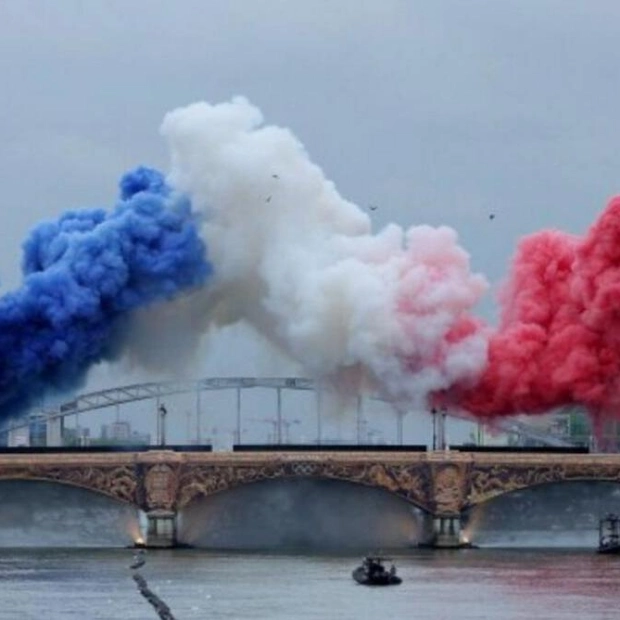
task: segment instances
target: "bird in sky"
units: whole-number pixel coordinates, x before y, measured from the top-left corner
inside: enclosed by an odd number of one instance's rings
[[[274,173],[273,175],[272,173],[272,178],[277,179],[279,179],[279,175]]]
[[[369,205],[369,209],[372,211],[374,211],[378,208],[377,205]]]
[[[269,203],[271,200],[272,196],[271,195],[267,197],[265,201],[267,203]]]
[[[495,214],[491,213],[489,216],[489,219],[492,220],[495,218]]]

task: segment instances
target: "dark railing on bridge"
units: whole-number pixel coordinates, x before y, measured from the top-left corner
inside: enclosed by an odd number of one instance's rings
[[[32,446],[8,447],[4,446],[0,447],[0,454],[51,454],[74,453],[108,453],[131,452],[145,452],[157,450],[168,450],[178,452],[212,452],[212,445],[178,444],[160,446],[121,444],[116,445],[98,445],[76,446]]]
[[[490,446],[468,445],[451,445],[450,450],[462,452],[478,452],[501,453],[556,453],[583,454],[591,452],[588,446]]]
[[[232,451],[239,452],[301,452],[305,451],[324,452],[423,452],[427,451],[427,446],[418,444],[413,445],[353,444],[235,444]]]
[[[163,446],[154,445],[110,444],[109,445],[61,446],[26,446],[12,447],[0,446],[0,454],[45,454],[145,452],[160,450],[167,450],[177,452],[212,452],[214,447],[210,444],[201,445],[191,444],[167,444]],[[383,444],[235,444],[232,448],[234,452],[385,452],[427,452],[428,446],[421,444],[387,445]],[[586,454],[591,452],[588,446],[481,446],[464,444],[462,445],[450,445],[450,450],[460,452],[497,453],[578,454]]]

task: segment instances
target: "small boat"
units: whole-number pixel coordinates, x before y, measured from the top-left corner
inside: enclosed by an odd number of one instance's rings
[[[604,554],[620,554],[620,516],[610,513],[599,521],[599,541],[598,552]]]
[[[385,568],[383,562],[389,559],[376,556],[366,556],[361,565],[352,572],[352,576],[355,581],[361,585],[376,586],[397,585],[401,583],[402,579],[396,575],[396,570],[394,565],[392,564],[389,570]]]

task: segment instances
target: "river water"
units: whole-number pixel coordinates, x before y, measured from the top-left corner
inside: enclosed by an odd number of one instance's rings
[[[497,549],[398,552],[392,556],[404,583],[399,586],[375,589],[357,585],[350,576],[359,558],[352,555],[233,553],[186,550],[147,551],[147,563],[141,571],[150,586],[171,608],[177,620],[205,618],[268,620],[337,619],[348,620],[406,618],[421,620],[555,620],[617,620],[620,585],[620,557],[600,556],[590,550]],[[106,619],[139,620],[157,619],[156,613],[139,594],[128,568],[133,552],[125,549],[0,549],[0,620]]]

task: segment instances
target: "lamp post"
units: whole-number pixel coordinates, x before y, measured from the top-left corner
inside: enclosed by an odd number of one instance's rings
[[[440,442],[439,449],[443,450],[447,450],[447,435],[446,431],[447,413],[446,409],[442,408],[441,414],[440,431]]]
[[[161,432],[160,437],[160,446],[166,446],[166,432],[165,419],[167,414],[167,410],[163,403],[159,407],[160,431]]]

